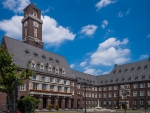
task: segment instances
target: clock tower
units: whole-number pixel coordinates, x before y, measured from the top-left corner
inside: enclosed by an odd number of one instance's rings
[[[42,27],[43,21],[41,19],[41,12],[36,6],[34,3],[30,3],[24,10],[24,17],[21,22],[22,22],[22,41],[25,43],[38,47],[43,49],[43,45],[44,43],[42,41]]]

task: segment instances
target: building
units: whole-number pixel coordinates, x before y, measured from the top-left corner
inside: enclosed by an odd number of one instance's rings
[[[26,68],[26,64],[29,63],[30,68],[36,73],[30,80],[26,80],[23,85],[19,86],[19,98],[29,95],[39,99],[44,103],[37,105],[37,109],[46,109],[50,103],[54,108],[57,103],[61,109],[79,109],[84,107],[84,101],[87,107],[97,107],[99,103],[100,107],[111,108],[117,108],[124,109],[126,105],[128,109],[129,108],[134,108],[143,109],[145,106],[150,109],[150,59],[142,61],[121,65],[115,65],[111,72],[108,74],[96,76],[87,74],[70,69],[69,65],[64,57],[48,51],[45,51],[43,48],[44,43],[42,41],[42,26],[43,22],[41,19],[41,11],[31,2],[24,10],[24,17],[21,22],[22,22],[22,42],[3,35],[2,45],[8,50],[10,54],[14,54],[13,59],[17,65],[20,70]],[[6,98],[6,94],[0,92],[0,109],[6,109],[7,105]],[[83,87],[85,82],[87,86],[86,93]],[[123,94],[125,90],[126,94]],[[86,102],[85,99],[85,95],[86,97]]]

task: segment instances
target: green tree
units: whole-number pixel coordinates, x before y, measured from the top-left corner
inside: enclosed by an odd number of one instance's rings
[[[7,50],[2,46],[0,44],[0,92],[3,92],[7,94],[8,102],[9,111],[10,113],[14,113],[15,112],[14,105],[14,95],[15,85],[14,83],[17,78],[18,80],[18,86],[23,84],[24,80],[29,79],[32,75],[33,77],[33,72],[30,70],[28,65],[27,64],[27,69],[20,71],[19,72],[18,68],[13,60],[13,55],[9,54]]]
[[[34,112],[37,104],[41,102],[40,100],[29,96],[27,96],[23,98],[19,100],[18,100],[17,104],[18,108],[21,113],[24,113],[27,112],[25,113],[30,112],[28,113]]]

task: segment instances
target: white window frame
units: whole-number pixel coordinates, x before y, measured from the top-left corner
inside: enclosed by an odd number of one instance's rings
[[[22,84],[21,86],[20,84],[20,91],[26,91],[26,84]]]
[[[118,86],[114,86],[114,90],[118,90]]]
[[[109,90],[112,90],[112,86],[109,86]]]
[[[136,83],[137,84],[133,84],[133,88],[135,89],[138,88],[138,84]]]
[[[150,87],[150,82],[148,82],[148,87]]]
[[[140,91],[140,96],[145,96],[145,91]]]
[[[145,83],[140,83],[140,88],[145,88]]]
[[[133,91],[133,96],[137,96],[137,91]]]

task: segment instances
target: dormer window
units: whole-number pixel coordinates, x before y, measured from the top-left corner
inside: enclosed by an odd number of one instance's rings
[[[49,59],[52,64],[53,60],[53,59],[50,57]]]
[[[56,63],[59,64],[59,60],[57,59],[56,58]]]
[[[55,73],[58,74],[59,74],[59,68],[57,66],[55,69]]]
[[[113,79],[111,79],[110,81],[112,84],[113,80]]]
[[[128,68],[127,70],[126,68],[124,72],[127,72]]]
[[[26,52],[24,53],[26,53],[29,57],[30,53],[28,49],[24,51]]]
[[[145,75],[143,75],[141,79],[145,79]]]
[[[135,70],[133,69],[135,68],[131,68],[131,71]]]
[[[62,75],[65,75],[65,70],[66,69],[62,68]]]
[[[124,79],[126,78],[122,78],[122,81],[126,80]]]
[[[34,53],[35,58],[38,58],[38,54],[36,53]]]
[[[117,72],[115,71],[112,73],[115,74]]]
[[[43,55],[42,57],[44,61],[46,60],[46,56]]]
[[[119,79],[116,79],[116,81],[117,83]]]
[[[32,80],[36,80],[36,76],[35,74],[32,78]]]
[[[109,82],[107,81],[106,79],[105,83]]]
[[[138,77],[135,77],[135,80],[138,80]]]
[[[40,64],[40,70],[44,70],[44,63],[42,61]]]
[[[33,11],[33,16],[37,17],[37,12],[34,8]]]
[[[148,65],[144,66],[144,69],[147,69],[148,66],[146,66]]]
[[[36,69],[36,65],[34,60],[32,60],[31,63],[31,67],[32,69]]]
[[[101,81],[101,85],[103,82],[104,81]]]
[[[137,70],[140,70],[141,68],[142,67],[138,67]]]
[[[131,77],[130,78],[129,76],[128,81],[131,81]]]
[[[121,71],[120,69],[118,73],[121,73]]]
[[[48,72],[50,72],[51,74],[52,70],[52,66],[50,65],[48,65]]]

